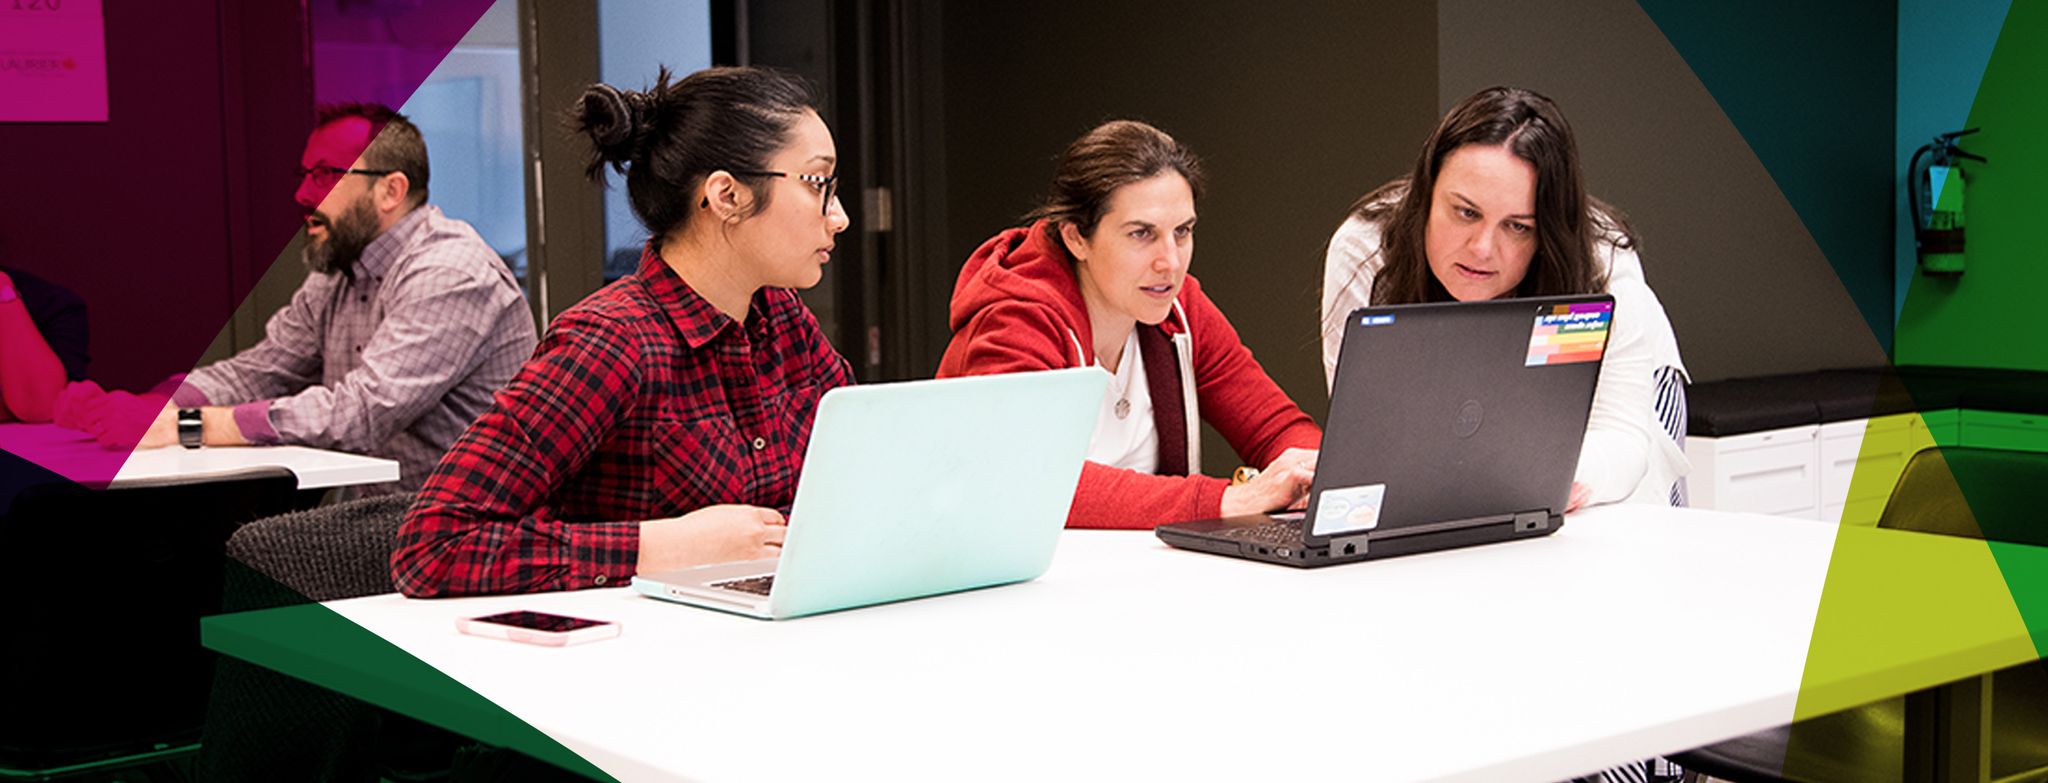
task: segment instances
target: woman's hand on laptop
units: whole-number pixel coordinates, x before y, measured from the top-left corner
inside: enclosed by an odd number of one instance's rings
[[[640,524],[640,543],[637,572],[650,573],[712,563],[778,558],[786,531],[786,519],[775,509],[729,504],[705,507],[676,518],[645,521]]]
[[[1318,450],[1292,448],[1286,450],[1255,477],[1246,483],[1226,488],[1219,513],[1225,517],[1264,513],[1297,507],[1305,501],[1313,478]]]
[[[1584,507],[1590,498],[1590,489],[1582,483],[1575,481],[1571,487],[1566,513],[1572,513]]]

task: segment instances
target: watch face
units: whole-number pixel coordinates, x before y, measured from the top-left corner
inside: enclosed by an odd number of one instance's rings
[[[201,410],[196,408],[178,409],[177,416],[177,423],[179,443],[184,447],[190,449],[199,448],[203,443],[203,418]]]

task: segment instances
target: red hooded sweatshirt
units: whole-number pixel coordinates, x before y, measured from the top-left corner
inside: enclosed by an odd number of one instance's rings
[[[1318,449],[1322,432],[1264,372],[1226,319],[1188,274],[1168,319],[1157,326],[1138,325],[1161,444],[1160,470],[1184,475],[1155,475],[1088,462],[1084,467],[1068,520],[1069,527],[1148,528],[1172,522],[1217,517],[1227,480],[1192,474],[1199,470],[1199,419],[1214,426],[1240,456],[1255,466],[1265,466],[1288,448]],[[1043,222],[1030,227],[1009,229],[993,237],[974,252],[961,271],[950,304],[951,341],[938,369],[939,377],[1031,371],[1096,365],[1091,325],[1068,253],[1050,238]]]

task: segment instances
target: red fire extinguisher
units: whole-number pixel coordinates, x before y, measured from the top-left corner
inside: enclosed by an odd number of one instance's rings
[[[1960,275],[1964,272],[1965,230],[1964,194],[1967,179],[1959,160],[1987,162],[1985,158],[1962,150],[1958,144],[1958,138],[1979,132],[1979,127],[1941,134],[1915,152],[1909,162],[1907,174],[1919,265],[1923,273],[1934,275]],[[1925,168],[1920,166],[1921,158],[1932,155]]]

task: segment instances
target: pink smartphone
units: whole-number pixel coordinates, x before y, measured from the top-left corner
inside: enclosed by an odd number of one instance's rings
[[[463,633],[544,646],[559,647],[616,637],[621,633],[618,623],[530,611],[514,611],[479,617],[457,619],[457,630]]]

